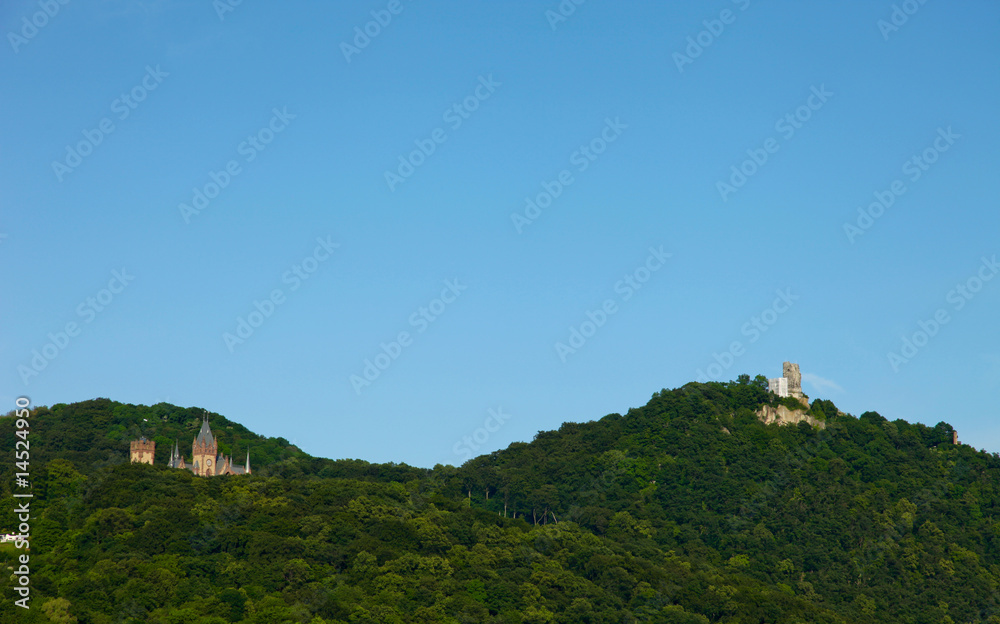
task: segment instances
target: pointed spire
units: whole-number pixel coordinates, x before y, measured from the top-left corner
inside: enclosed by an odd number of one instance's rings
[[[245,469],[245,474],[251,474],[249,449],[247,455]]]
[[[199,445],[212,446],[214,439],[208,422],[207,411],[204,417],[202,425],[195,442]]]

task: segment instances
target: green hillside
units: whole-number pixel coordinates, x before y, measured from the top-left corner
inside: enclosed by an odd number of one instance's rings
[[[32,453],[33,461],[44,462],[57,457],[69,460],[86,471],[107,464],[113,464],[128,459],[129,441],[144,437],[156,442],[155,464],[166,464],[176,440],[182,453],[190,459],[192,441],[197,435],[203,418],[207,417],[218,440],[220,453],[234,456],[234,461],[241,463],[250,451],[252,464],[261,463],[270,464],[293,457],[307,457],[282,438],[266,438],[253,433],[243,426],[220,415],[195,408],[182,408],[164,403],[146,407],[114,402],[107,399],[97,399],[69,405],[57,404],[50,408],[40,407],[34,417],[31,436],[38,442]]]
[[[1000,457],[951,444],[952,428],[887,421],[874,412],[845,416],[830,401],[814,401],[809,412],[826,427],[763,425],[754,414],[763,404],[778,404],[759,378],[742,377],[737,382],[698,384],[656,393],[646,406],[585,423],[572,423],[462,465],[420,468],[312,458],[281,439],[262,438],[217,414],[209,422],[237,461],[250,449],[253,476],[202,478],[163,466],[175,438],[184,450],[200,424],[201,409],[125,405],[104,399],[37,409],[32,415],[32,469],[31,610],[13,607],[11,588],[5,590],[0,622],[68,622],[593,623],[811,623],[815,622],[1000,623]],[[155,466],[128,464],[128,441],[140,435],[158,441]],[[15,441],[12,418],[0,418],[0,442],[11,450]],[[1,466],[0,494],[11,499],[11,461]],[[10,504],[0,508],[0,528],[17,526]],[[12,570],[17,552],[0,549]]]

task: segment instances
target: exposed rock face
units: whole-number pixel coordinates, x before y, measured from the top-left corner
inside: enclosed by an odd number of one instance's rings
[[[801,389],[801,375],[798,363],[792,363],[787,361],[783,363],[783,377],[787,379],[788,389],[788,396],[799,398],[804,396]]]
[[[825,429],[825,423],[799,410],[791,410],[783,405],[775,406],[764,405],[757,413],[758,418],[766,424],[776,423],[782,425],[796,424],[800,422],[806,422],[813,426],[821,429]]]

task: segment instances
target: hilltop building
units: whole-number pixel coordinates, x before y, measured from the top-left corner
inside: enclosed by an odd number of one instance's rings
[[[801,399],[806,398],[801,389],[801,375],[798,363],[783,362],[783,376],[779,378],[768,379],[768,390],[781,397],[791,397]]]
[[[144,463],[152,465],[155,452],[155,442],[148,440],[143,436],[138,440],[132,441],[130,445],[130,455],[132,463]]]
[[[788,397],[788,386],[787,379],[783,377],[778,378],[768,379],[768,390],[773,393],[781,397]]]
[[[806,412],[810,406],[807,398],[803,393],[801,387],[801,374],[798,364],[789,362],[783,362],[783,377],[768,379],[768,390],[780,397],[790,397],[797,400],[801,407],[789,407],[784,404],[780,404],[775,406],[766,404],[761,406],[757,413],[758,418],[766,424],[793,425],[804,422],[816,428],[823,429],[827,426],[825,422]]]
[[[248,451],[245,466],[234,465],[232,458],[218,454],[218,443],[211,431],[207,419],[205,419],[197,436],[192,443],[192,460],[189,465],[180,453],[176,441],[167,465],[171,468],[189,470],[198,476],[245,475],[252,474]],[[155,442],[142,438],[131,442],[130,457],[132,462],[153,464],[153,457],[155,450]]]

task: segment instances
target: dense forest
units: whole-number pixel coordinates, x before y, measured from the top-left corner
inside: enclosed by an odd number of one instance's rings
[[[238,461],[250,450],[253,476],[203,478],[164,466],[175,439],[185,448],[197,431],[203,411],[169,405],[134,406],[103,399],[37,408],[31,412],[32,468],[31,609],[15,608],[14,577],[4,586],[0,622],[155,623],[651,623],[1000,623],[1000,457],[952,443],[952,428],[886,420],[874,412],[843,414],[829,401],[815,400],[806,410],[826,427],[764,425],[755,414],[764,404],[798,406],[767,392],[765,378],[743,375],[736,382],[693,384],[655,393],[646,406],[537,434],[534,440],[470,460],[460,467],[436,465],[432,469],[310,457],[281,438],[264,438],[219,415],[210,415],[221,449]],[[157,442],[156,465],[129,464],[128,442],[142,435]],[[12,454],[16,442],[13,412],[0,420],[0,444]],[[12,502],[13,460],[0,463],[0,497]],[[11,575],[23,550],[0,546],[0,562]],[[0,530],[18,526],[12,504],[0,505]]]

